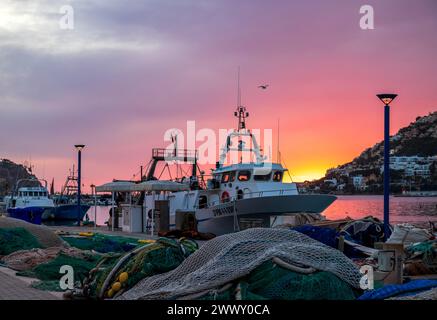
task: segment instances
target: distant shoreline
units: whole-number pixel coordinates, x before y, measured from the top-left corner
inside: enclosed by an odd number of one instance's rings
[[[409,194],[391,193],[390,195],[391,197],[408,198],[437,198],[437,191],[434,191],[430,194]],[[322,193],[324,194],[328,194],[338,196],[381,196],[382,198],[383,194],[381,193],[337,193],[331,192],[333,193]],[[317,192],[313,192],[311,193],[301,193],[304,194],[317,194]]]

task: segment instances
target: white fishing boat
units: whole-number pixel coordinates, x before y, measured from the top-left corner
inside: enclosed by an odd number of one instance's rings
[[[15,218],[36,224],[41,224],[42,216],[53,210],[54,206],[53,200],[49,198],[49,194],[47,188],[47,181],[46,186],[24,187],[19,187],[19,184],[24,181],[36,182],[39,180],[33,179],[23,179],[18,181],[16,191],[10,196],[5,197],[6,210],[9,216]]]
[[[336,200],[336,196],[319,194],[303,195],[299,194],[296,184],[291,182],[284,182],[284,175],[288,170],[278,163],[266,163],[255,137],[246,127],[245,121],[248,114],[244,107],[238,107],[235,114],[239,119],[238,129],[231,132],[228,136],[219,161],[212,173],[212,177],[208,180],[204,188],[200,187],[201,183],[196,175],[196,163],[197,155],[186,150],[153,149],[153,162],[145,180],[153,179],[157,162],[165,159],[189,161],[193,163],[192,175],[183,182],[190,186],[189,191],[146,194],[144,198],[143,211],[147,213],[145,221],[149,227],[155,220],[156,210],[162,217],[164,212],[169,215],[169,223],[170,229],[176,226],[178,213],[191,213],[195,218],[198,231],[212,233],[219,235],[234,232],[253,227],[271,227],[284,222],[298,214],[304,213],[319,214],[323,211]],[[235,152],[249,152],[254,154],[254,161],[223,165],[228,153]],[[243,137],[251,139],[251,147],[247,149],[242,141]]]

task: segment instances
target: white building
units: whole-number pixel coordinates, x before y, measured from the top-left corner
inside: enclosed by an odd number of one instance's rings
[[[365,179],[362,175],[359,175],[351,177],[352,178],[352,182],[355,188],[360,190],[365,188]]]
[[[424,157],[416,156],[394,156],[390,158],[390,169],[395,170],[400,170],[404,171],[405,176],[418,176],[427,177],[431,175],[430,169],[433,162],[437,161],[437,156]],[[383,173],[384,169],[381,165],[381,173]]]

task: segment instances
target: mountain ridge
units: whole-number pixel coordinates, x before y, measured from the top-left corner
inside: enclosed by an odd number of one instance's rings
[[[17,181],[21,179],[37,179],[37,177],[31,172],[31,168],[21,164],[17,164],[12,161],[8,159],[0,159],[0,196],[4,196],[10,194],[13,190]],[[23,186],[27,186],[24,183]]]
[[[390,154],[393,156],[419,156],[424,157],[437,155],[437,111],[424,116],[417,117],[415,121],[410,123],[408,126],[402,128],[394,135],[390,137]],[[360,166],[365,165],[369,166],[376,165],[381,165],[383,160],[384,144],[384,140],[366,149],[358,156],[351,161],[347,163],[337,166],[337,169],[342,169],[352,165],[356,165]]]

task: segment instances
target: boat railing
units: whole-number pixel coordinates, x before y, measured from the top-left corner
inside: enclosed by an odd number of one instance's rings
[[[195,150],[181,149],[170,150],[172,149],[159,148],[155,148],[153,149],[152,150],[152,157],[156,159],[167,160],[174,160],[195,161],[195,160],[197,156],[197,151]]]
[[[295,189],[279,189],[277,190],[269,190],[259,191],[253,192],[243,193],[243,199],[246,198],[255,198],[267,196],[270,194],[279,195],[283,195],[292,191],[295,191]],[[250,195],[250,197],[246,197],[246,195]]]
[[[224,207],[229,205],[229,203],[237,202],[242,200],[249,199],[266,197],[271,196],[278,196],[290,195],[290,192],[296,191],[293,189],[278,189],[276,190],[268,190],[244,193],[240,195],[234,196],[236,197],[231,197],[224,201],[220,200],[215,201],[199,206],[200,205],[195,206],[195,209],[204,209],[212,207],[219,206],[223,205]]]

